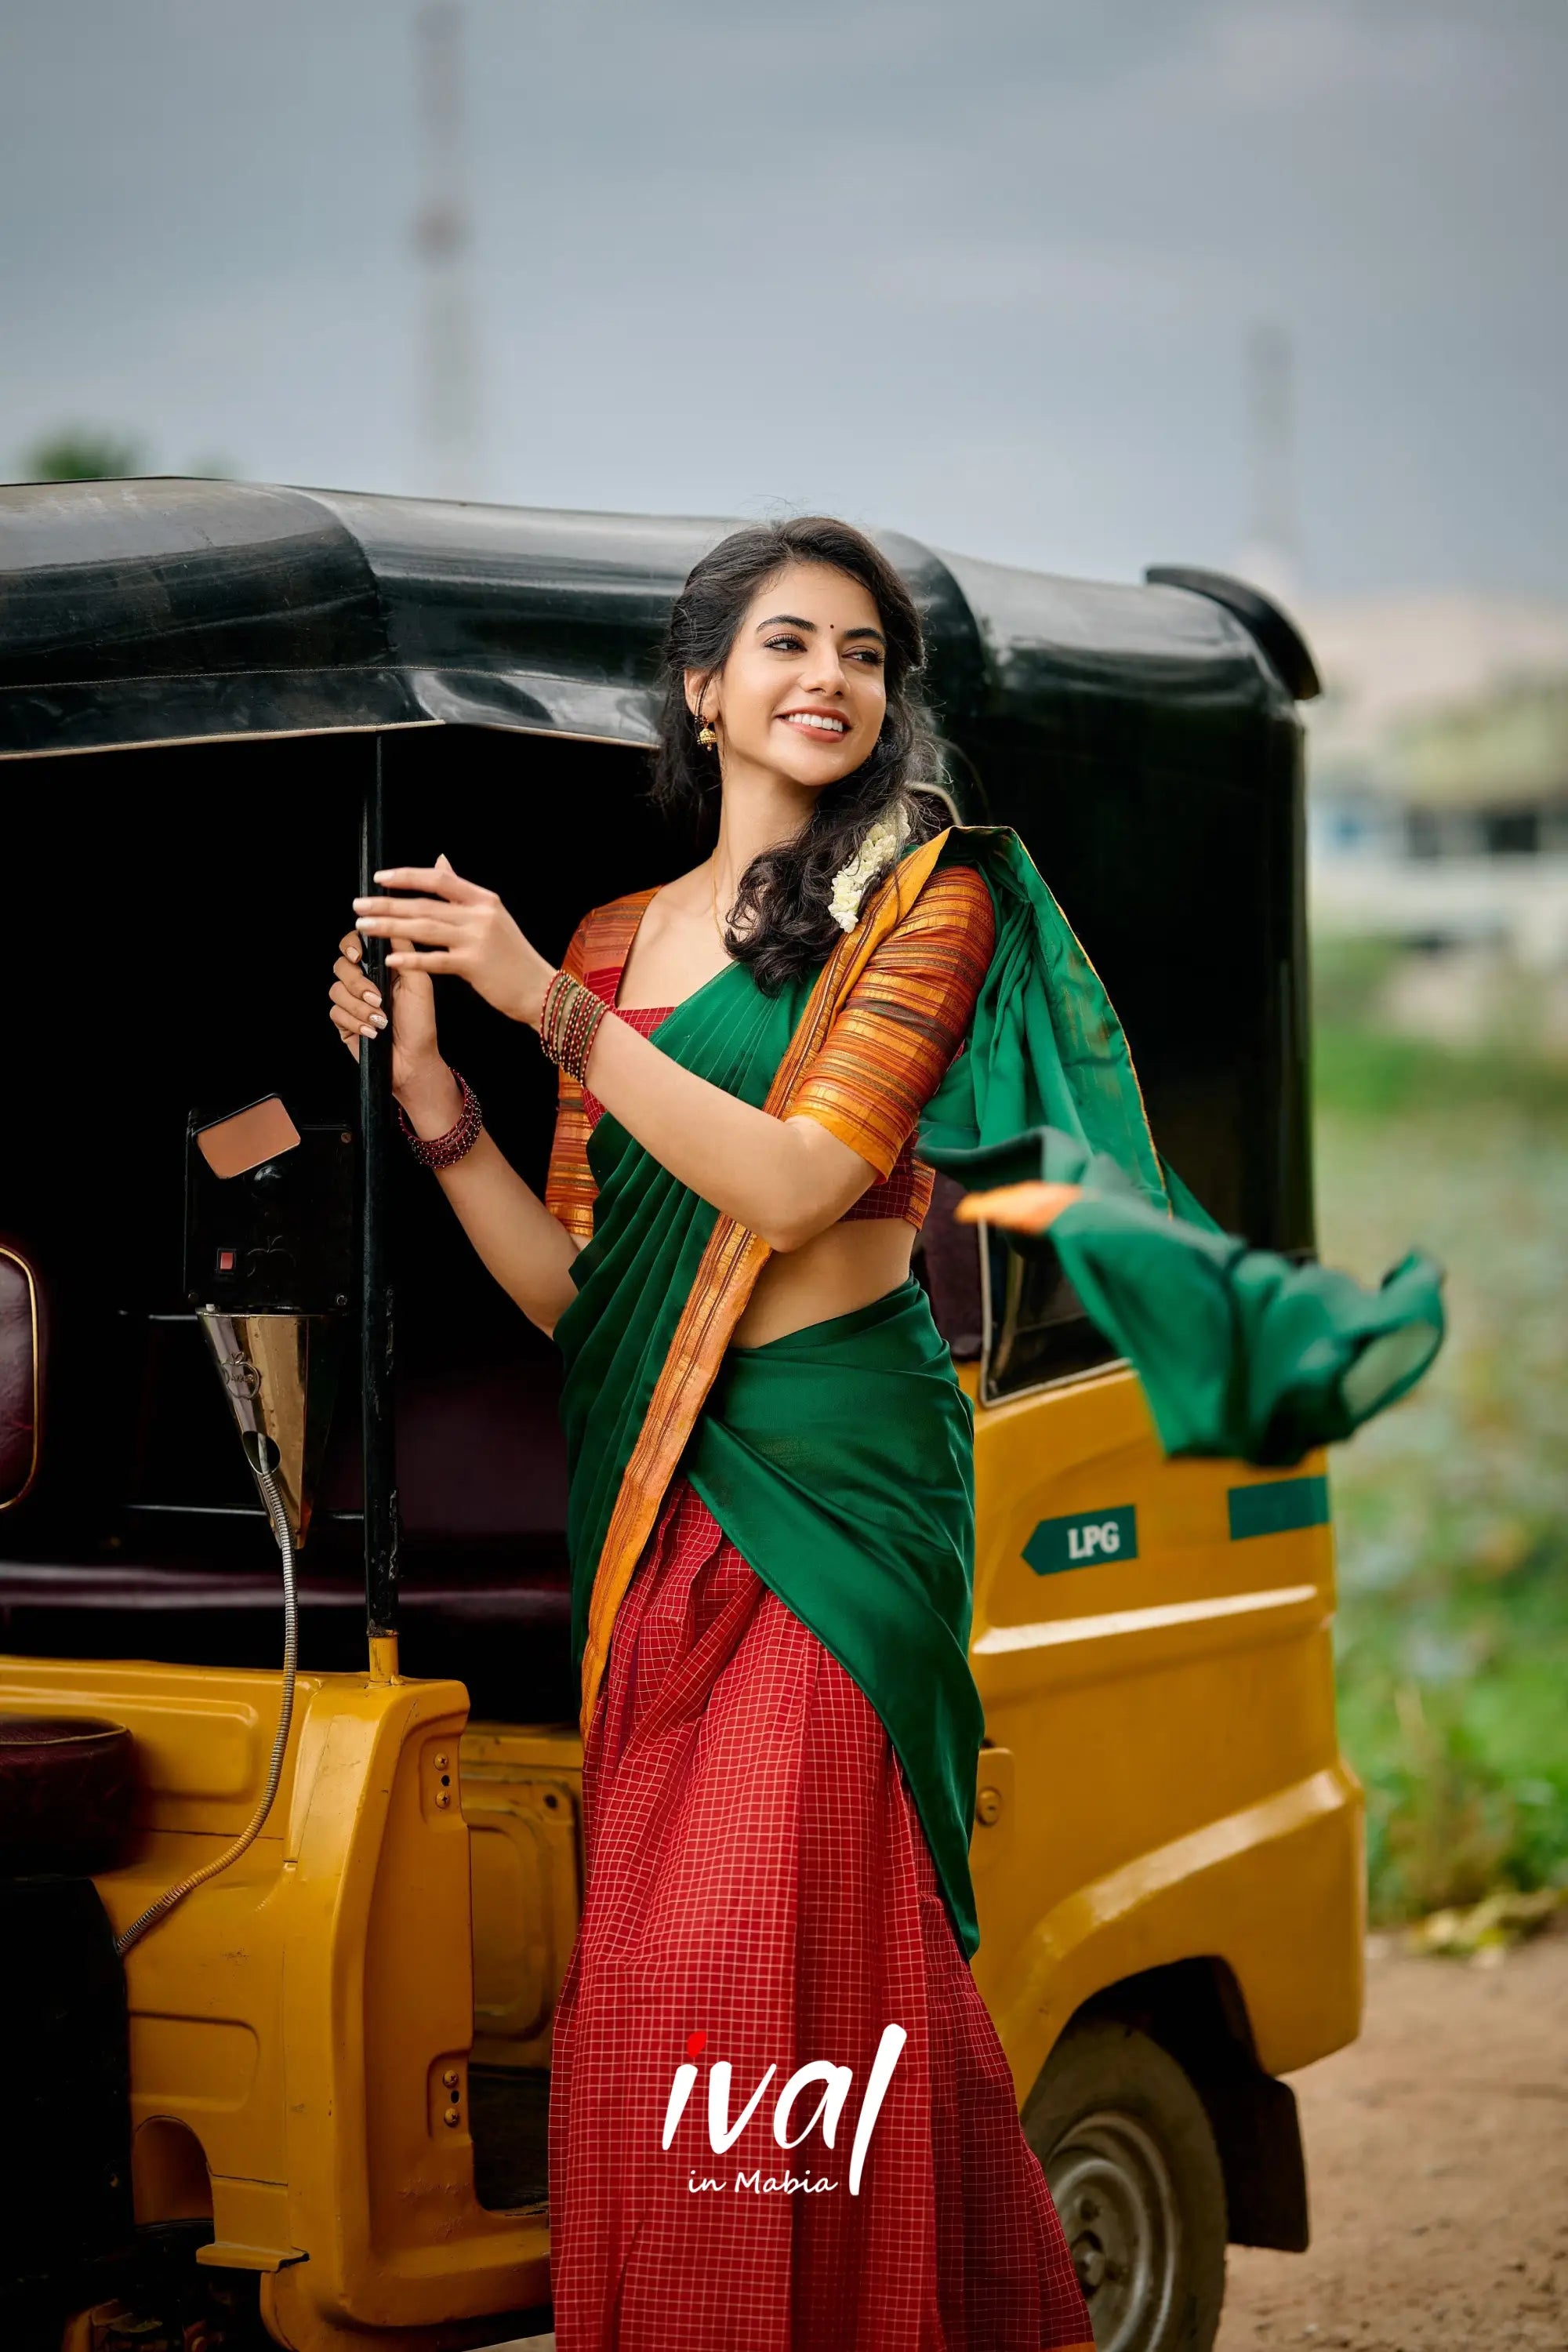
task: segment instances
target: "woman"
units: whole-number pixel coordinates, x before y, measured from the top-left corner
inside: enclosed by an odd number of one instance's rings
[[[554,2025],[551,2123],[552,2282],[558,2352],[1026,2351],[1090,2345],[1089,2323],[1040,2166],[1022,2136],[1009,2066],[966,1964],[978,1941],[967,1860],[982,1708],[967,1664],[973,1526],[971,1410],[910,1261],[933,1180],[910,1151],[917,1129],[975,1149],[1045,1118],[1122,1162],[1151,1200],[1164,1196],[1115,1016],[1012,833],[945,826],[913,698],[922,653],[917,613],[891,565],[849,526],[814,518],[738,531],[697,565],[672,613],[655,798],[673,816],[718,808],[712,853],[677,880],[592,908],[556,969],[528,942],[495,896],[439,864],[374,877],[404,896],[356,899],[356,932],[392,939],[394,1089],[413,1138],[495,1279],[563,1349],[574,1653],[582,1666],[587,1895]],[[431,977],[457,971],[501,1012],[535,1028],[560,1069],[557,1129],[542,1201],[504,1161],[437,1047]],[[348,935],[334,970],[331,1017],[355,1052],[389,1022]]]

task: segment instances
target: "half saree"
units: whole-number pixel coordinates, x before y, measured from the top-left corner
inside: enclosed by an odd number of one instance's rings
[[[561,1320],[574,1659],[581,1670],[587,1892],[555,2019],[550,2116],[552,2256],[557,2352],[1091,2352],[1089,2318],[1039,2163],[1023,2137],[1009,2067],[967,1966],[980,1940],[967,1858],[984,1718],[967,1659],[973,1576],[973,1412],[919,1282],[753,1349],[729,1343],[770,1247],[677,1181],[563,1073],[546,1201],[584,1245]],[[1417,1376],[1442,1331],[1427,1264],[1370,1309],[1357,1286],[1223,1240],[1157,1155],[1121,1027],[1096,976],[1014,831],[953,826],[900,858],[823,966],[770,998],[734,963],[643,1029],[682,1065],[773,1115],[816,1117],[886,1176],[916,1126],[921,1156],[976,1190],[1047,1175],[1086,1182],[1055,1234],[1087,1305],[1142,1373],[1166,1447],[1276,1459],[1344,1430]],[[613,999],[649,889],[591,912],[563,961]]]
[[[584,1244],[573,1267],[577,1295],[561,1318],[575,1656],[582,1670],[587,1884],[581,1928],[556,2010],[551,2114],[552,2287],[559,2352],[1089,2352],[1089,2323],[1039,2162],[1023,2137],[1010,2069],[967,1965],[979,1941],[967,1857],[984,1717],[966,1658],[973,1573],[973,1412],[919,1282],[755,1349],[728,1346],[769,1245],[680,1184],[564,1075],[547,1200]],[[684,1066],[764,1109],[817,1117],[886,1175],[927,1103],[942,1101],[945,1132],[979,1145],[1049,1113],[1125,1160],[1162,1201],[1160,1172],[1115,1017],[1016,835],[1005,828],[952,828],[901,857],[822,968],[769,998],[740,963],[725,968],[646,1032]],[[594,911],[563,959],[577,976],[617,972],[650,890]],[[890,2026],[902,2034],[874,2109],[871,2082]],[[667,2107],[682,2066],[689,2095]]]

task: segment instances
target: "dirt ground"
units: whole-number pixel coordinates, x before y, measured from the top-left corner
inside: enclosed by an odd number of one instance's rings
[[[1374,1943],[1369,1958],[1366,2024],[1357,2043],[1295,2076],[1308,2159],[1313,2244],[1304,2256],[1233,2247],[1218,2352],[1258,2352],[1281,2346],[1350,2347],[1363,2352],[1498,2352],[1506,2347],[1568,2348],[1568,1931],[1561,1929],[1514,1949],[1497,1965],[1404,1956]]]
[[[1300,2105],[1311,2194],[1313,2245],[1304,2256],[1232,2248],[1226,2312],[1216,2352],[1265,2352],[1299,2345],[1376,2352],[1568,2352],[1568,1926],[1512,1950],[1498,1965],[1405,1957],[1375,1938],[1369,1957],[1366,2022],[1358,2042],[1292,2078]],[[544,2352],[552,2337],[529,2340]]]

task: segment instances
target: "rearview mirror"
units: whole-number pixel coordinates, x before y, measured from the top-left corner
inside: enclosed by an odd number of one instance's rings
[[[195,1131],[194,1141],[216,1176],[226,1179],[237,1177],[300,1145],[301,1136],[279,1097],[275,1095]]]

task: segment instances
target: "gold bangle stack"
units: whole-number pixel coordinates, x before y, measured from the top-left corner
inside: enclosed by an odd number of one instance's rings
[[[611,1007],[585,985],[561,969],[551,979],[544,995],[540,1029],[541,1045],[546,1056],[581,1084],[585,1084],[586,1063],[599,1023]]]

